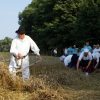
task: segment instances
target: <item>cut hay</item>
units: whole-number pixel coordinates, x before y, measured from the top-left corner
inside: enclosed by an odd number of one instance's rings
[[[49,57],[44,57],[45,61],[44,59],[42,63],[31,67],[31,76],[30,80],[26,81],[23,81],[21,77],[17,77],[15,78],[10,75],[8,70],[8,66],[4,63],[0,63],[0,100],[100,100],[100,77],[100,73],[95,73],[87,77],[83,75],[85,74],[80,71],[78,73],[76,70],[72,69],[65,68],[62,64],[61,62],[60,64],[57,58]]]

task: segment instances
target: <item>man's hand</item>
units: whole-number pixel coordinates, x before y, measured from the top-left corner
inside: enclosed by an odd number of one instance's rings
[[[86,69],[88,69],[88,66],[86,66]]]
[[[78,60],[77,63],[76,67],[77,69],[78,72],[80,60]]]
[[[21,59],[23,57],[22,54],[18,53],[17,58],[17,59]]]

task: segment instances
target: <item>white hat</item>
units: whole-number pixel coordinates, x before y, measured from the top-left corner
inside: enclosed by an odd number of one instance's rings
[[[84,48],[84,52],[88,52],[90,51],[86,48],[85,50]]]

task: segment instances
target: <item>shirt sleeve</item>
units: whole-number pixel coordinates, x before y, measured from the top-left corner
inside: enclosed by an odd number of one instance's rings
[[[93,54],[89,53],[89,60],[92,60],[92,55]]]
[[[99,57],[97,57],[97,63],[99,63]]]
[[[18,53],[18,51],[16,47],[16,42],[17,41],[13,40],[11,45],[10,52],[12,54],[17,55]]]
[[[39,54],[40,50],[34,41],[30,38],[30,43],[31,49],[36,55],[40,55],[40,52]]]
[[[83,52],[82,52],[79,57],[78,60],[81,61],[83,57]]]

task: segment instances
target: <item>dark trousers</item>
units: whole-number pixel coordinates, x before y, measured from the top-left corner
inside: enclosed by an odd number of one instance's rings
[[[72,55],[71,61],[68,66],[72,68],[72,67],[76,68],[76,63],[77,65],[78,58],[77,54],[73,54],[73,57]]]
[[[94,71],[94,68],[92,62],[91,63],[89,67],[87,68],[86,68],[89,62],[89,60],[81,60],[80,65],[83,72],[87,72],[90,73]]]

